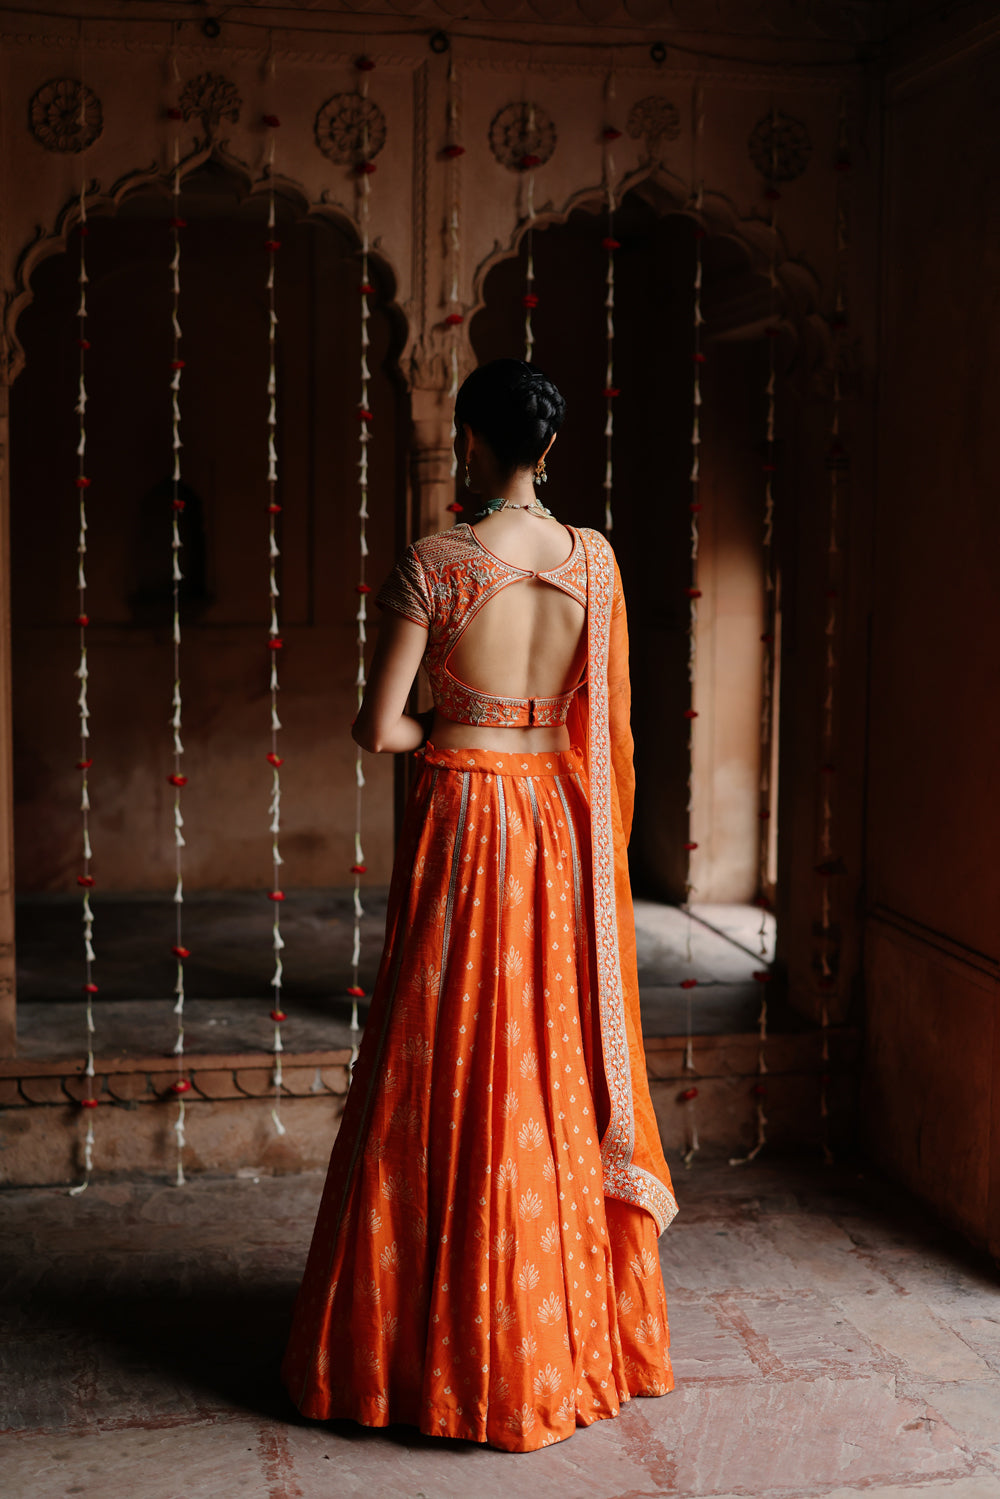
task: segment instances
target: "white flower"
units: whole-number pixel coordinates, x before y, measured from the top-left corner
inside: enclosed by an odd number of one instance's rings
[[[526,1079],[536,1077],[538,1072],[538,1063],[536,1053],[532,1050],[528,1050],[522,1055],[520,1063],[520,1071],[522,1078]]]
[[[494,1309],[493,1322],[494,1329],[498,1331],[504,1331],[513,1326],[516,1320],[514,1308],[498,1299]]]
[[[391,1313],[387,1312],[383,1318],[382,1327],[382,1334],[385,1341],[389,1343],[393,1342],[398,1334],[399,1326],[398,1318]]]
[[[507,903],[512,906],[518,906],[524,898],[524,888],[514,875],[509,875],[506,880],[505,893],[505,899]]]
[[[533,1290],[538,1284],[540,1277],[538,1270],[533,1264],[530,1263],[523,1266],[518,1276],[518,1287],[522,1292]]]
[[[553,1292],[543,1299],[538,1308],[538,1315],[539,1321],[546,1325],[557,1322],[562,1314],[563,1304],[557,1294]]]
[[[536,1149],[542,1145],[544,1138],[542,1127],[530,1118],[521,1127],[518,1133],[518,1144],[523,1149]]]
[[[381,1216],[373,1209],[368,1212],[368,1228],[371,1234],[376,1234],[380,1231],[382,1222]]]
[[[528,1334],[523,1337],[519,1346],[513,1350],[513,1355],[518,1361],[526,1364],[534,1358],[537,1352],[537,1345],[536,1340],[532,1334]]]
[[[639,1255],[631,1260],[630,1267],[635,1275],[641,1279],[652,1275],[658,1266],[658,1260],[649,1248],[644,1247]]]
[[[424,1064],[430,1063],[433,1054],[431,1045],[420,1035],[413,1037],[408,1037],[401,1048],[402,1055],[414,1061]]]
[[[535,1424],[535,1413],[529,1405],[524,1404],[518,1412],[507,1417],[507,1426],[515,1435],[524,1435],[531,1432]]]
[[[536,1397],[556,1394],[562,1385],[562,1377],[558,1370],[550,1364],[546,1364],[543,1370],[536,1374],[533,1381],[533,1387]]]
[[[543,1232],[541,1240],[541,1246],[544,1252],[549,1253],[554,1252],[559,1246],[559,1237],[557,1225],[553,1223]]]
[[[626,1315],[634,1309],[634,1304],[631,1298],[624,1291],[620,1291],[617,1297],[617,1304],[618,1310],[621,1315]]]
[[[516,1113],[519,1102],[517,1092],[510,1088],[505,1094],[502,1107],[502,1111],[505,1118],[510,1118]]]
[[[640,1319],[635,1329],[635,1335],[638,1342],[652,1344],[660,1341],[661,1333],[661,1325],[658,1319],[651,1315]]]
[[[379,1302],[381,1295],[381,1288],[374,1279],[365,1277],[361,1279],[360,1284],[362,1293],[374,1302]]]
[[[509,1189],[515,1187],[517,1183],[517,1167],[512,1158],[508,1158],[497,1170],[495,1178],[498,1189]]]
[[[575,1405],[570,1395],[566,1394],[554,1415],[554,1419],[561,1422],[575,1419]]]
[[[390,1245],[382,1250],[379,1258],[382,1269],[387,1272],[394,1273],[399,1270],[400,1262],[396,1240]]]
[[[529,1188],[522,1195],[519,1201],[518,1209],[520,1217],[525,1220],[537,1218],[542,1210],[542,1202],[538,1194]]]
[[[519,1026],[515,1019],[511,1019],[506,1022],[504,1029],[503,1038],[504,1042],[508,1047],[515,1045],[521,1039],[521,1032]]]
[[[512,1231],[505,1229],[494,1236],[493,1244],[490,1252],[491,1258],[498,1259],[510,1257],[515,1251],[515,1238]]]
[[[555,1171],[552,1159],[550,1158],[545,1160],[542,1170],[543,1179],[547,1182],[552,1182],[555,1178]]]

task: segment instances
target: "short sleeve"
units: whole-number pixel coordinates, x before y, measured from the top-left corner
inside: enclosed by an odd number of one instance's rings
[[[414,547],[410,545],[395,565],[376,595],[375,602],[379,608],[389,608],[417,624],[429,628],[433,614],[433,604],[425,572]]]

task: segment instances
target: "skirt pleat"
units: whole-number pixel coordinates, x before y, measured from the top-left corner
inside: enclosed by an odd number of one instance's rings
[[[390,892],[386,944],[350,1093],[333,1154],[283,1367],[289,1391],[307,1417],[353,1417],[367,1425],[408,1422],[428,1433],[472,1439],[510,1450],[533,1450],[618,1411],[623,1400],[673,1389],[666,1306],[651,1215],[603,1195],[595,1090],[599,1080],[599,1029],[588,954],[589,802],[583,758],[578,751],[517,755],[427,747],[408,805]]]

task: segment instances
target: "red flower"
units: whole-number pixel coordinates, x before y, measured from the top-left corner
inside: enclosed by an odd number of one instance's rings
[[[88,614],[81,614],[76,617],[75,622],[79,627],[85,627],[90,623]]]
[[[280,126],[280,120],[275,114],[265,114],[262,118],[263,124],[270,128],[276,128]]]
[[[268,641],[268,649],[272,651],[280,650],[284,648],[284,640],[279,636],[273,636]]]
[[[365,72],[369,72],[375,69],[375,61],[366,55],[361,55],[356,59],[355,64],[358,71]]]
[[[191,1081],[184,1079],[180,1079],[172,1084],[170,1090],[176,1095],[181,1095],[191,1090]]]
[[[825,590],[825,597],[829,599],[835,599],[839,596],[837,588],[829,588]]]
[[[270,1018],[276,1023],[282,1023],[287,1017],[284,1011],[276,1009],[272,1009],[270,1012]]]
[[[88,759],[76,761],[76,768],[80,770],[88,769],[92,766],[93,762],[92,758]]]
[[[168,783],[178,788],[185,786],[189,780],[186,776],[178,774],[172,774],[167,777]]]
[[[170,361],[170,368],[174,370],[183,370],[186,366],[186,360],[179,358]]]
[[[757,1083],[752,1086],[751,1091],[752,1095],[759,1098],[765,1096],[767,1092],[766,1086],[762,1083]]]
[[[693,1101],[698,1095],[698,1088],[693,1086],[686,1089],[679,1095],[680,1101],[687,1102]]]
[[[521,299],[522,305],[527,309],[533,309],[538,306],[539,300],[537,294],[530,292],[524,294]]]
[[[695,588],[687,588],[685,591],[687,597],[691,599],[696,599],[702,597],[702,590]]]
[[[775,637],[773,633],[769,632],[764,632],[760,636],[761,643],[770,644],[774,643]]]
[[[373,420],[373,412],[369,409],[361,406],[358,410],[358,419],[363,422],[367,423]]]
[[[79,1101],[81,1107],[87,1109],[97,1108],[98,1104],[98,1099],[91,1097],[87,1097],[80,1100]]]
[[[365,160],[358,163],[355,168],[355,171],[358,176],[369,176],[375,173],[377,169],[376,165],[373,161]]]
[[[769,819],[771,815],[770,810],[764,810],[758,811],[758,817],[763,820]]]
[[[777,471],[777,465],[773,462],[764,462],[762,466],[762,471],[765,473],[773,473]]]
[[[696,850],[700,845],[694,841],[684,841],[683,847],[688,851]]]
[[[521,157],[518,164],[522,170],[527,170],[532,169],[541,164],[541,158],[534,154],[529,153]]]
[[[623,132],[612,126],[606,126],[602,132],[602,139],[606,142],[612,142],[621,138]]]
[[[752,974],[753,979],[758,982],[763,984],[771,981],[772,975],[769,970],[755,970]]]
[[[689,503],[689,511],[696,513],[701,511],[703,507],[702,503],[697,501]]]
[[[780,200],[782,195],[779,190],[772,186],[770,186],[764,190],[764,198],[771,201],[776,201]]]
[[[695,978],[691,977],[681,981],[679,986],[683,989],[688,990],[697,987],[699,981]]]
[[[351,866],[351,872],[355,874],[365,874],[367,871],[367,866],[362,863],[356,863]]]
[[[447,511],[457,514],[463,512],[464,507],[459,502],[455,501],[450,504],[446,507]]]
[[[692,355],[692,361],[698,364],[704,364],[706,361],[705,353],[697,352]]]
[[[365,595],[372,592],[371,586],[363,582],[359,582],[356,586],[355,591],[360,594]]]
[[[179,217],[173,217],[168,221],[171,228],[180,229],[187,227],[187,221]]]
[[[363,988],[359,986],[353,985],[347,988],[346,993],[355,998],[360,998],[365,997],[365,992]]]
[[[689,719],[693,719],[699,716],[698,711],[691,708],[684,710],[684,716]]]
[[[78,338],[77,341],[78,346],[85,351],[91,349],[91,342],[85,338]]]
[[[821,773],[831,775],[835,773],[836,769],[835,764],[827,762],[820,766]]]
[[[374,294],[376,289],[374,285],[368,282],[365,282],[360,285],[359,290],[362,295],[370,295]]]
[[[172,954],[181,959],[185,959],[190,957],[190,950],[183,946],[176,945],[171,948]]]
[[[461,326],[464,322],[464,315],[454,312],[447,315],[445,319],[446,325],[454,327]]]
[[[268,891],[268,898],[274,902],[283,902],[285,899],[285,895],[283,891],[279,890]]]
[[[181,121],[183,118],[183,113],[181,109],[176,107],[171,107],[167,109],[166,114],[167,118],[172,121]]]
[[[615,251],[621,247],[619,241],[609,236],[602,239],[601,244],[604,249],[610,252]]]
[[[753,903],[759,908],[766,911],[771,910],[771,902],[766,896],[762,896],[755,899]]]
[[[603,398],[608,399],[613,399],[620,395],[620,388],[612,387],[605,387],[602,391]]]
[[[76,478],[75,484],[78,489],[85,489],[91,487],[91,480],[87,477],[81,475]]]
[[[186,501],[179,499],[171,500],[171,507],[174,511],[181,512],[186,508]]]
[[[89,994],[95,994],[99,992],[98,985],[92,982],[88,982],[83,985],[83,992]]]
[[[281,513],[282,508],[281,504],[274,503],[267,505],[267,513],[273,515]]]
[[[273,752],[269,752],[266,757],[267,761],[275,768],[280,767],[284,762],[284,758]]]
[[[280,240],[273,239],[265,240],[265,249],[270,252],[278,251],[281,247],[281,243]]]
[[[707,236],[707,231],[701,227],[696,227],[694,231],[694,238],[697,240],[704,240]]]
[[[96,883],[94,877],[87,875],[77,875],[77,883],[81,888],[89,889],[94,887]]]
[[[465,153],[465,147],[457,143],[450,143],[444,147],[442,154],[446,159],[456,159]]]

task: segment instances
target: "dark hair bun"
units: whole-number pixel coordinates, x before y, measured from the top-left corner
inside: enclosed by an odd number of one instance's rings
[[[502,470],[508,472],[535,466],[563,420],[566,402],[556,387],[539,369],[520,360],[499,359],[477,367],[462,384],[456,399],[455,422],[457,429],[467,424],[489,444]]]

